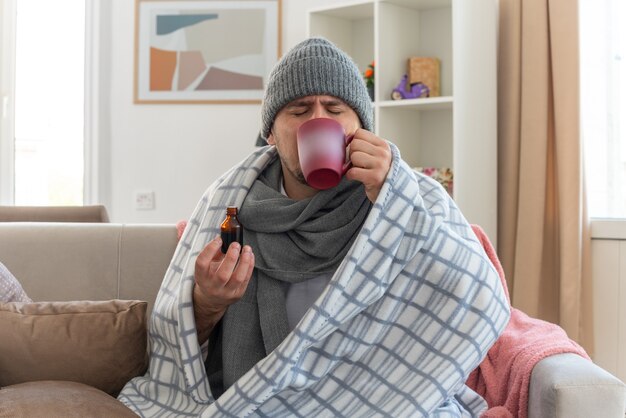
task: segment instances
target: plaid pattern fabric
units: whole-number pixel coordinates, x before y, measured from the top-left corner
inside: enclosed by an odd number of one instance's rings
[[[147,417],[185,416],[222,417],[264,416],[279,417],[306,416],[411,416],[463,417],[479,415],[486,407],[484,400],[464,385],[470,372],[477,367],[508,322],[509,308],[498,276],[468,224],[446,192],[436,181],[415,172],[402,161],[396,147],[391,145],[393,153],[392,167],[377,200],[351,249],[322,294],[296,327],[277,348],[242,377],[217,400],[212,396],[196,336],[192,302],[194,259],[208,241],[215,236],[227,205],[240,205],[253,181],[276,154],[274,147],[262,148],[217,180],[207,191],[194,211],[164,279],[150,322],[150,368],[145,376],[130,380],[118,398],[140,415]]]
[[[28,303],[32,301],[27,295],[20,283],[6,267],[5,265],[0,262],[0,303],[7,302],[24,302]]]

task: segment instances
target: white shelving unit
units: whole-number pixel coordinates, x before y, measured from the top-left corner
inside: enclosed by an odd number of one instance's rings
[[[375,80],[375,133],[395,143],[401,151],[403,159],[413,166],[432,167],[451,167],[454,174],[454,198],[469,222],[481,225],[495,244],[497,229],[497,0],[363,0],[337,3],[332,6],[309,10],[308,30],[309,36],[323,36],[335,43],[352,57],[363,72],[371,61],[376,61]],[[440,97],[391,101],[391,92],[406,71],[407,59],[414,56],[438,57],[440,61]]]

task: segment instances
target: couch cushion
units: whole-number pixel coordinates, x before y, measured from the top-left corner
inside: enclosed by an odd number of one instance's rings
[[[114,417],[118,418],[137,417],[134,413],[119,401],[107,394],[95,388],[81,383],[57,381],[39,381],[13,385],[0,389],[0,418],[46,417],[83,418],[107,418]]]
[[[111,300],[103,301],[17,303],[0,303],[0,387],[37,380],[64,380],[84,383],[102,390],[115,397],[128,380],[144,373],[147,367],[147,351],[146,302]]]

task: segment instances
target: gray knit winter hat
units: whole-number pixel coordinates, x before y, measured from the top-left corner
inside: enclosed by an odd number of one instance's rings
[[[373,113],[372,104],[366,88],[364,80],[358,68],[351,58],[332,43],[323,38],[316,37],[305,40],[294,47],[283,56],[271,72],[264,96],[262,107],[262,129],[261,134],[264,138],[268,137],[277,113],[286,105],[297,98],[313,95],[330,95],[341,99],[346,102],[359,116],[363,129],[373,131]]]

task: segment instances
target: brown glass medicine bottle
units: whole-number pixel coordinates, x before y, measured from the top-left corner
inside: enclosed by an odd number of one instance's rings
[[[221,252],[225,254],[227,252],[228,248],[232,242],[239,242],[240,246],[243,247],[243,227],[238,218],[237,219],[238,208],[233,206],[227,207],[226,216],[220,227],[220,231],[222,242]]]

